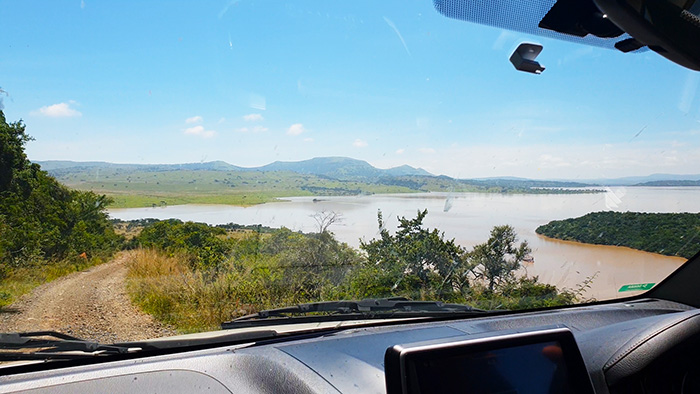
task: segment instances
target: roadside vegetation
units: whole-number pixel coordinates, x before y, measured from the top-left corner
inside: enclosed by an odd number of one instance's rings
[[[242,236],[233,237],[223,229],[197,223],[168,220],[147,225],[129,244],[136,249],[130,263],[127,286],[134,303],[161,321],[187,332],[215,329],[224,321],[260,310],[313,301],[404,296],[416,300],[437,300],[469,304],[486,309],[511,309],[553,306],[581,302],[589,282],[584,282],[578,289],[558,289],[554,286],[540,283],[536,277],[525,277],[519,269],[523,258],[530,250],[525,242],[518,244],[516,235],[511,226],[495,226],[486,242],[468,250],[445,238],[439,230],[425,228],[422,223],[428,211],[420,211],[414,219],[401,218],[397,231],[392,235],[379,215],[380,237],[361,244],[360,251],[338,242],[322,221],[316,234],[303,234],[284,228],[267,233],[250,232]]]
[[[107,197],[88,191],[78,191],[67,188],[29,161],[24,152],[24,145],[32,139],[25,131],[25,126],[21,121],[8,124],[2,111],[0,113],[0,307],[8,305],[20,295],[29,291],[37,285],[74,271],[82,269],[105,260],[121,247],[123,238],[115,233],[105,210],[110,201]]]
[[[536,233],[553,238],[593,244],[621,246],[671,256],[690,258],[700,249],[700,213],[676,213],[596,212],[577,218],[553,221],[536,229]]]

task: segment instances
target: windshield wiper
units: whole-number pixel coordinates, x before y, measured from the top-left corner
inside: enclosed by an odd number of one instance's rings
[[[35,332],[15,333],[0,333],[0,361],[38,360],[74,359],[78,358],[91,357],[109,354],[120,354],[129,353],[131,349],[125,346],[107,345],[85,340],[68,335],[53,331],[39,331]],[[32,352],[24,352],[32,349],[40,349]]]
[[[468,305],[445,303],[438,301],[414,301],[401,297],[385,298],[344,301],[329,301],[299,304],[294,306],[265,310],[222,323],[221,328],[228,329],[281,323],[285,324],[318,322],[338,320],[374,319],[446,316],[450,314],[483,314],[488,312]]]

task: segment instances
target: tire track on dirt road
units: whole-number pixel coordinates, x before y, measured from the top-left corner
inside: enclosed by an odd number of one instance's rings
[[[54,330],[84,339],[107,343],[141,340],[176,334],[173,330],[155,320],[132,305],[127,294],[125,285],[129,252],[122,252],[109,262],[92,267],[84,271],[73,273],[40,286],[11,305],[0,310],[0,332],[18,332]]]

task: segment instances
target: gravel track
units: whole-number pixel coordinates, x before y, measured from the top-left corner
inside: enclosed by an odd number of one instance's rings
[[[131,255],[127,252],[122,252],[110,262],[92,267],[84,271],[71,274],[40,286],[11,305],[0,311],[0,332],[19,332],[49,330],[58,331],[84,339],[107,343],[141,340],[176,334],[173,330],[159,323],[132,305],[126,292],[125,281],[127,270],[126,263]]]

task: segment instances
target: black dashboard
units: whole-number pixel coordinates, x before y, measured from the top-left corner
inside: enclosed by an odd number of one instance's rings
[[[347,328],[298,337],[290,336],[273,340],[236,344],[194,351],[1,376],[0,392],[108,392],[112,393],[157,392],[314,393],[386,393],[385,353],[396,345],[469,343],[479,339],[526,336],[544,332],[571,332],[595,393],[681,393],[698,392],[700,365],[696,354],[699,349],[700,310],[678,303],[651,298],[550,310],[454,320],[395,324],[373,327]],[[484,374],[465,372],[460,379],[490,381]],[[529,389],[509,392],[553,392],[548,387],[531,385]],[[531,361],[520,359],[522,369]]]

